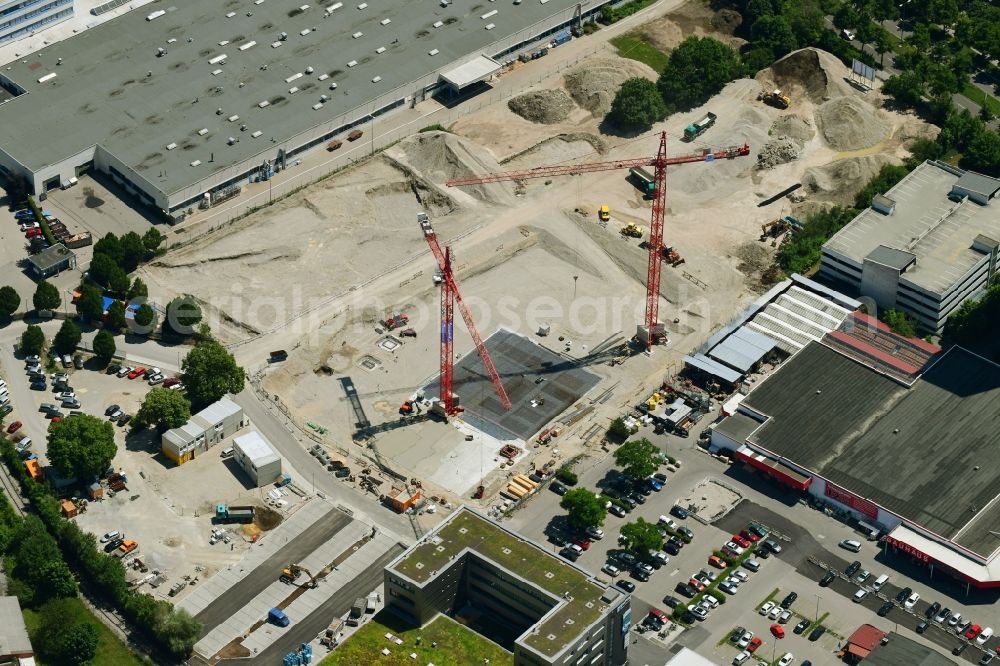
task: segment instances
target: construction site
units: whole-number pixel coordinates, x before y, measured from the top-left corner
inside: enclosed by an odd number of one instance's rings
[[[681,359],[768,287],[761,274],[772,264],[775,248],[810,212],[851,201],[882,165],[901,161],[911,140],[933,135],[933,128],[913,116],[886,111],[879,92],[851,82],[851,70],[825,51],[797,50],[753,77],[733,81],[703,106],[670,117],[642,136],[624,138],[602,132],[602,121],[618,86],[632,75],[656,79],[652,69],[605,49],[569,71],[552,76],[527,93],[468,114],[440,131],[422,132],[241,220],[186,243],[143,269],[143,279],[164,296],[194,291],[222,340],[233,343],[236,356],[287,409],[290,419],[321,434],[326,445],[372,461],[423,487],[425,495],[453,502],[478,498],[489,507],[512,475],[549,469],[601,445],[609,420],[681,370]],[[691,34],[707,34],[733,41],[731,26],[700,5],[688,3],[636,29],[664,50]],[[453,354],[453,404],[440,391],[447,353]],[[495,370],[477,354],[476,335],[484,339]],[[287,360],[269,365],[267,351],[287,349]]]

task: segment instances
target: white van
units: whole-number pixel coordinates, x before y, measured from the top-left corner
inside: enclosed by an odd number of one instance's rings
[[[226,458],[233,456],[234,452],[234,451],[233,447],[229,447],[227,448],[222,450],[221,453],[221,457]]]
[[[888,581],[889,577],[887,574],[882,574],[876,579],[872,585],[873,591],[879,591],[885,584]]]

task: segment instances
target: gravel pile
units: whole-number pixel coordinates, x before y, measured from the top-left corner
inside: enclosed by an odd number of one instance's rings
[[[774,168],[776,166],[787,163],[798,158],[799,154],[799,149],[795,142],[790,137],[784,136],[780,136],[767,142],[761,149],[757,157],[757,168],[762,170]]]
[[[565,90],[561,89],[532,91],[513,98],[508,101],[508,108],[514,113],[529,121],[544,124],[551,124],[558,123],[566,119],[575,107],[573,100]]]
[[[804,191],[812,198],[840,205],[853,205],[856,196],[879,171],[883,165],[889,164],[891,160],[885,155],[878,154],[839,160],[827,165],[807,169],[802,181]]]
[[[606,58],[588,61],[586,65],[568,73],[564,78],[565,86],[574,101],[580,106],[586,109],[596,116],[605,116],[610,110],[612,101],[622,83],[627,79],[641,77],[654,80],[658,77],[650,67],[637,61],[621,58]]]
[[[769,133],[774,136],[785,136],[794,140],[801,147],[815,136],[815,131],[812,125],[806,120],[794,114],[790,114],[781,117],[772,123]]]
[[[754,78],[767,89],[779,88],[791,96],[793,106],[803,99],[811,100],[816,103],[842,96],[858,94],[843,79],[849,71],[836,57],[825,51],[813,48],[806,48],[791,53],[756,74]]]
[[[890,128],[889,123],[881,119],[875,109],[869,104],[854,97],[839,97],[824,103],[816,110],[816,118],[821,135],[830,147],[839,151],[859,150],[877,144],[888,135]]]

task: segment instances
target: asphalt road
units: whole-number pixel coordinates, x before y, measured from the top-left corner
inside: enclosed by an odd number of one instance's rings
[[[327,628],[333,619],[347,613],[352,603],[359,597],[365,597],[384,581],[384,567],[404,549],[396,544],[367,568],[364,573],[341,588],[315,611],[302,621],[293,622],[283,636],[262,652],[249,660],[251,664],[271,665],[280,664],[283,656],[303,643],[309,642]],[[220,664],[248,664],[247,659],[225,659],[215,663]]]
[[[264,589],[279,578],[283,568],[302,559],[332,538],[352,521],[350,517],[338,510],[331,508],[329,512],[311,528],[304,531],[242,579],[239,584],[231,588],[218,597],[195,618],[203,624],[202,637],[231,616],[234,610],[246,605]]]

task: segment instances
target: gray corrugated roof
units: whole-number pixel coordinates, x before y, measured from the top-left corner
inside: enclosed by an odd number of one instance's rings
[[[742,327],[709,352],[709,356],[734,368],[744,373],[748,371],[776,346],[775,341],[761,333]]]
[[[916,256],[912,253],[901,250],[884,245],[879,245],[866,256],[865,259],[893,268],[899,271],[903,271],[916,261]]]
[[[965,172],[958,180],[955,185],[963,189],[983,195],[988,198],[996,194],[1000,189],[1000,180],[980,174],[972,172]]]
[[[694,355],[686,355],[683,362],[719,378],[729,383],[735,383],[739,381],[742,375],[738,372],[729,368],[710,358],[701,354]]]
[[[887,644],[876,646],[864,660],[865,666],[951,666],[954,662],[949,658],[937,652],[932,648],[925,646],[897,633],[889,633]]]
[[[737,442],[743,443],[755,430],[761,426],[760,422],[741,412],[738,412],[724,419],[715,426],[716,431]]]
[[[73,256],[73,252],[60,243],[56,244],[42,251],[28,257],[28,261],[43,272],[51,269],[55,266]]]
[[[213,425],[220,422],[224,419],[240,412],[242,408],[226,396],[197,413],[196,416],[201,418]]]

